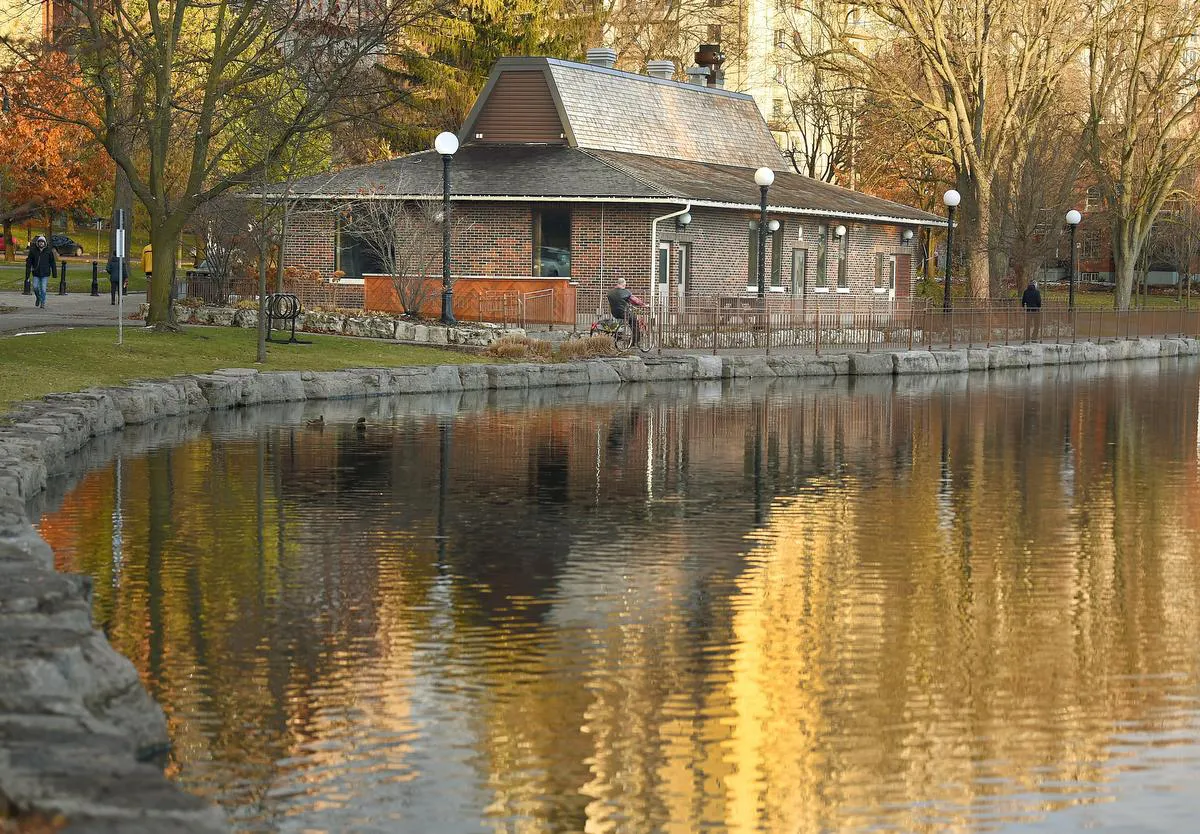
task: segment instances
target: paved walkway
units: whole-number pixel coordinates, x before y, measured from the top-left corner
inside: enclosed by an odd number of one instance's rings
[[[111,305],[106,281],[102,295],[94,298],[87,293],[73,293],[62,296],[50,292],[45,310],[34,307],[34,295],[24,296],[20,292],[0,291],[0,334],[7,335],[25,332],[38,332],[83,327],[116,326],[116,307]],[[126,317],[135,312],[145,300],[145,293],[131,293],[123,298],[122,307]]]

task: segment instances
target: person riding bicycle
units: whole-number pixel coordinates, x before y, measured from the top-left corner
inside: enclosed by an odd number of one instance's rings
[[[607,295],[611,313],[613,318],[619,321],[628,320],[632,330],[635,345],[640,337],[638,318],[634,315],[627,315],[629,306],[638,307],[645,307],[645,302],[626,288],[626,279],[621,277],[616,279],[616,287],[609,291]]]

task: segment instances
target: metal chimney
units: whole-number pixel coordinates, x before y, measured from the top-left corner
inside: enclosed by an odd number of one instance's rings
[[[647,62],[647,74],[653,77],[667,80],[671,80],[674,78],[676,67],[673,60],[653,60]]]
[[[707,86],[709,78],[709,68],[697,65],[693,65],[685,71],[687,76],[688,83],[703,87]]]
[[[612,69],[615,65],[617,54],[615,50],[607,47],[589,49],[586,54],[586,62],[590,65]]]
[[[701,44],[694,56],[695,64],[700,67],[706,67],[709,71],[707,80],[710,87],[723,87],[724,79],[724,74],[721,68],[725,60],[719,44]]]

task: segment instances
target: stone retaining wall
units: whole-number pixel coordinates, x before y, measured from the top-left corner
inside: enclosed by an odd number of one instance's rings
[[[1200,354],[1200,341],[1187,338],[1070,345],[1029,345],[966,350],[862,353],[831,356],[779,355],[629,358],[558,364],[451,365],[324,372],[268,372],[234,369],[70,394],[53,394],[38,402],[18,404],[0,427],[0,813],[32,811],[67,815],[71,831],[212,832],[226,830],[220,811],[170,784],[149,759],[169,743],[163,713],[146,692],[131,662],[117,654],[91,623],[90,581],[85,577],[57,574],[48,544],[33,529],[25,508],[45,489],[49,478],[70,469],[71,457],[94,438],[164,418],[260,404],[446,392],[501,391],[638,382],[809,377],[928,375]]]
[[[524,329],[506,328],[484,323],[462,323],[455,327],[447,327],[434,322],[417,322],[398,316],[364,312],[358,315],[321,311],[305,311],[297,317],[296,330],[311,333],[376,338],[422,344],[486,347],[499,338],[510,335],[524,336]],[[193,307],[176,304],[174,310],[180,324],[188,324],[249,328],[257,328],[258,310],[228,307]],[[140,318],[144,319],[148,313],[149,304],[141,304]]]

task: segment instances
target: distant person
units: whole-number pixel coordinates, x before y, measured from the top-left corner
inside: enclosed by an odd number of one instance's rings
[[[148,244],[142,249],[141,260],[141,264],[146,280],[146,288],[148,297],[150,293],[150,284],[152,277],[153,262],[152,253],[152,245]],[[125,294],[127,294],[127,283],[125,289]]]
[[[27,256],[26,265],[32,278],[32,285],[35,297],[35,306],[45,309],[46,303],[48,280],[56,274],[58,263],[54,250],[48,244],[45,236],[40,235],[35,238]]]
[[[120,280],[121,287],[124,291],[123,294],[127,294],[129,267],[128,258],[118,259],[117,255],[112,253],[106,265],[105,270],[109,275],[111,304],[117,304],[118,285]],[[120,279],[118,275],[118,264],[120,268]]]
[[[1025,334],[1025,340],[1038,339],[1040,335],[1040,311],[1042,304],[1042,298],[1035,281],[1030,281],[1021,298],[1021,305],[1026,311]]]
[[[614,319],[625,321],[629,306],[642,307],[646,304],[626,288],[626,279],[622,277],[616,280],[616,286],[607,295],[611,313]],[[633,331],[634,343],[637,343],[639,335],[638,329],[639,325],[636,316],[629,316],[630,323]]]

